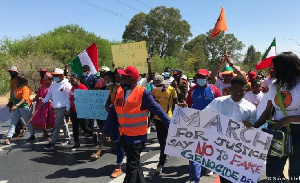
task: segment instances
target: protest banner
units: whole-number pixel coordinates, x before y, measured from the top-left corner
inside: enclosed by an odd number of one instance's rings
[[[236,122],[227,117],[217,113],[209,112],[204,112],[189,108],[181,108],[176,105],[169,129],[166,143],[165,154],[184,158],[196,162],[229,180],[233,182],[257,182],[262,170],[272,138],[272,136],[258,129],[252,128],[248,129],[244,127],[243,123]]]
[[[142,73],[147,73],[148,71],[147,61],[146,60],[148,56],[146,47],[146,43],[145,41],[141,41],[141,42],[130,43],[117,45],[111,46],[113,61],[115,63],[115,67],[120,67],[125,68],[128,66],[135,66],[141,74]]]
[[[9,108],[8,107],[4,107],[0,109],[0,123],[3,123],[11,119],[11,115],[12,116],[10,112],[9,113]]]
[[[74,92],[74,96],[75,100],[74,102],[78,118],[93,119],[95,119],[106,120],[107,114],[106,110],[105,109],[105,104],[107,99],[109,95],[109,90],[80,90],[76,89]]]

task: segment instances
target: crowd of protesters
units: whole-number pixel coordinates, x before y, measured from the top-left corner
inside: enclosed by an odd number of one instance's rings
[[[300,161],[300,129],[299,125],[300,119],[300,60],[293,52],[283,52],[273,58],[267,77],[263,76],[261,72],[250,71],[246,73],[232,63],[229,55],[224,55],[218,65],[211,72],[204,68],[199,68],[195,74],[193,79],[189,80],[182,70],[166,67],[163,73],[153,72],[151,68],[151,60],[147,58],[148,70],[148,76],[141,74],[135,67],[117,68],[112,71],[104,65],[97,74],[92,74],[88,65],[82,65],[82,73],[72,73],[68,77],[63,69],[56,68],[51,72],[44,69],[40,70],[40,85],[34,98],[30,100],[31,90],[26,79],[15,65],[8,70],[11,76],[10,87],[11,92],[8,106],[12,114],[11,124],[8,130],[4,143],[9,146],[12,137],[20,134],[27,122],[31,120],[27,125],[31,136],[26,140],[32,142],[36,141],[35,130],[42,130],[43,134],[39,141],[49,141],[44,150],[54,150],[62,127],[64,134],[64,141],[60,144],[64,146],[70,145],[70,150],[76,150],[80,148],[80,128],[87,137],[92,137],[94,144],[100,139],[99,149],[90,157],[95,160],[101,158],[102,149],[105,143],[110,140],[114,143],[112,148],[116,153],[116,167],[110,177],[115,178],[121,175],[124,156],[127,156],[125,183],[145,182],[140,157],[151,128],[155,126],[160,147],[160,156],[153,176],[161,174],[169,157],[164,153],[169,125],[175,106],[187,107],[199,110],[216,112],[226,116],[236,121],[243,122],[246,128],[259,128],[265,124],[271,113],[276,123],[273,128],[278,129],[290,125],[293,144],[293,152],[290,156],[278,157],[268,155],[266,162],[266,175],[271,178],[284,179],[283,169],[289,157],[289,177],[300,177],[300,169],[298,165]],[[74,95],[74,89],[85,90],[109,90],[109,96],[106,101],[105,108],[108,113],[107,120],[83,119],[77,117]],[[215,173],[190,160],[190,182],[199,182],[202,176],[208,176]],[[280,90],[283,98],[285,113],[279,105],[276,90]],[[69,116],[71,121],[74,142],[72,142],[68,124]],[[231,182],[222,177],[220,182]],[[95,122],[100,130],[96,131]],[[32,109],[35,101],[35,110]],[[260,114],[258,108],[262,110]],[[51,137],[47,132],[51,132]]]

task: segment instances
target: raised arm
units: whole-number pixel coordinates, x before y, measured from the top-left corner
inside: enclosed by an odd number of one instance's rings
[[[216,66],[216,67],[211,73],[210,78],[213,84],[214,83],[216,82],[216,77],[220,70],[223,66],[226,61],[225,62],[225,58],[224,55],[221,59],[220,64]]]

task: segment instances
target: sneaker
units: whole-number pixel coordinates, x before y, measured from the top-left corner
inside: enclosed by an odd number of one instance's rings
[[[93,142],[96,144],[98,141],[98,135],[95,131],[95,133],[93,133]]]
[[[55,149],[55,145],[51,143],[47,144],[44,148],[46,150],[54,150]]]
[[[206,170],[206,176],[212,176],[214,174],[211,170],[207,169]]]
[[[70,140],[66,140],[60,144],[63,146],[65,146],[72,143],[71,142]]]
[[[79,149],[80,148],[80,144],[79,143],[75,143],[75,144],[72,148],[71,146],[71,151],[75,151]]]
[[[35,137],[36,136],[32,135],[27,139],[26,138],[26,142],[31,142],[35,141]]]
[[[158,175],[162,173],[163,171],[163,166],[162,165],[158,165],[156,170],[155,171],[155,175]]]

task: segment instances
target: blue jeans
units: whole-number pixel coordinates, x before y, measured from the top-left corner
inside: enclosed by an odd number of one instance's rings
[[[119,123],[116,124],[118,125],[113,125],[111,131],[111,137],[114,142],[115,142],[116,148],[117,162],[115,163],[119,164],[122,164],[125,154],[124,150],[121,143],[120,138],[119,127]]]
[[[21,118],[22,117],[26,124],[29,121],[32,116],[32,108],[27,106],[27,107],[22,108],[18,108],[14,111],[13,111],[11,120],[11,124],[8,130],[7,137],[7,138],[11,138],[15,132],[15,130],[16,126]],[[29,130],[31,135],[34,135],[34,132],[32,123],[30,122],[28,125]]]
[[[200,181],[201,173],[201,164],[193,162],[194,161],[189,161],[189,166],[190,170],[189,175],[190,181],[194,183],[194,182],[196,183],[196,182],[198,183]]]

